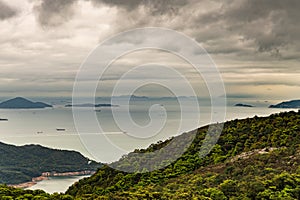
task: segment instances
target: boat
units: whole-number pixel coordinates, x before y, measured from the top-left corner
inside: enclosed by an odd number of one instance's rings
[[[56,131],[65,131],[67,129],[61,128],[56,128]]]
[[[0,121],[8,121],[8,119],[2,118],[0,118]]]

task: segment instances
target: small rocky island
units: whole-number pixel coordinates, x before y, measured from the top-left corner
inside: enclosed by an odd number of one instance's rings
[[[17,97],[6,101],[1,102],[0,105],[0,109],[36,109],[52,107],[53,106],[42,102],[33,102],[27,99],[21,97]]]
[[[255,107],[252,105],[239,103],[234,105],[236,107]]]
[[[278,104],[274,105],[270,105],[269,108],[300,108],[300,100],[290,100],[292,101],[288,101],[282,102]]]

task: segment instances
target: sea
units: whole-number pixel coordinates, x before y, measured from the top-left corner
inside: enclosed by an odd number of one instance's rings
[[[233,119],[238,119],[256,116],[267,116],[271,114],[296,109],[281,109],[269,108],[265,105],[260,105],[256,107],[237,107],[232,104],[227,105],[226,109],[212,109],[209,103],[199,103],[199,107],[195,109],[194,104],[189,102],[189,98],[184,100],[184,111],[181,104],[176,100],[139,100],[131,101],[129,105],[125,102],[113,106],[101,107],[95,109],[86,107],[79,108],[65,107],[66,104],[71,104],[70,100],[63,100],[43,99],[46,102],[54,104],[53,108],[39,109],[0,109],[0,118],[9,120],[7,121],[0,121],[0,141],[5,143],[17,145],[34,144],[38,144],[55,149],[74,150],[91,159],[105,163],[110,163],[117,160],[127,153],[139,148],[147,148],[150,144],[155,143],[160,140],[164,140],[190,130],[215,122],[220,122]],[[40,182],[28,189],[41,189],[49,193],[58,192],[65,192],[70,185],[79,180],[82,176],[70,177],[55,177]],[[100,101],[96,103],[111,103],[106,101]],[[223,116],[220,118],[214,118],[214,116]],[[138,128],[132,128],[131,124]],[[137,132],[143,132],[139,136]],[[155,133],[150,132],[155,129]]]

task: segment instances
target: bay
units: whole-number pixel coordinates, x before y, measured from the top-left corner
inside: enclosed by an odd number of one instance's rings
[[[27,189],[35,190],[37,189],[41,189],[51,194],[56,192],[58,193],[65,192],[68,188],[70,186],[75,182],[83,178],[88,177],[90,176],[72,176],[68,177],[49,177],[49,179],[38,182],[33,186]]]

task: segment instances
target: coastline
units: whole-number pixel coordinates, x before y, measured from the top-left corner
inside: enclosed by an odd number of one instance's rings
[[[17,184],[9,184],[8,186],[15,188],[19,188],[24,189],[28,188],[36,184],[41,181],[50,179],[48,178],[51,177],[62,177],[75,176],[92,175],[97,171],[84,170],[86,171],[68,172],[60,172],[62,173],[56,172],[43,172],[41,176],[37,177],[33,177],[31,181]]]

